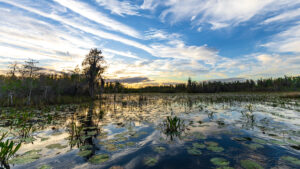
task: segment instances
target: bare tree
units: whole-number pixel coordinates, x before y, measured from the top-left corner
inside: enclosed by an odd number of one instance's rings
[[[89,87],[89,92],[91,97],[94,98],[95,91],[95,87],[99,80],[103,79],[102,76],[102,75],[104,72],[106,67],[103,65],[105,61],[104,62],[104,58],[102,54],[102,51],[97,49],[98,48],[93,48],[95,49],[91,49],[88,55],[87,55],[82,63],[83,69],[83,71],[88,81]]]
[[[19,65],[18,62],[14,61],[16,62],[13,62],[8,66],[9,70],[8,74],[12,77],[14,77],[12,78],[16,77],[17,70],[19,69]]]
[[[23,76],[27,77],[29,81],[29,91],[27,99],[27,104],[30,104],[31,102],[31,98],[32,94],[33,84],[34,78],[36,78],[38,74],[38,71],[42,69],[41,68],[36,66],[39,62],[35,60],[31,59],[27,60],[29,61],[25,61],[25,65],[24,63],[22,70],[20,71],[22,75]]]

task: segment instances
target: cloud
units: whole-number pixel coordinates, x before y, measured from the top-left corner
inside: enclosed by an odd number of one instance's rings
[[[281,32],[273,36],[269,41],[269,42],[262,45],[261,46],[265,47],[273,51],[282,53],[285,52],[300,53],[300,47],[299,49],[300,43],[300,22],[297,23],[297,24],[293,26],[288,28],[284,31]]]
[[[106,9],[110,10],[112,14],[116,14],[121,16],[128,15],[139,15],[138,8],[139,10],[139,7],[130,3],[130,1],[126,1],[112,0],[96,0],[96,1],[99,5],[104,7]]]
[[[277,11],[283,9],[284,7],[289,8],[294,5],[300,4],[299,0],[246,0],[206,0],[198,1],[200,0],[175,0],[157,1],[145,0],[144,3],[147,9],[155,9],[158,5],[163,6],[167,9],[162,10],[160,17],[164,22],[167,18],[171,23],[175,23],[184,20],[190,20],[195,25],[210,24],[212,29],[218,29],[227,27],[231,26],[235,26],[243,22],[245,22],[251,19],[255,16],[265,14],[269,12]]]
[[[115,82],[113,81],[118,81],[122,83],[132,84],[135,83],[143,83],[153,81],[151,80],[147,77],[123,77],[119,79],[110,79],[106,81],[108,81]]]
[[[300,14],[300,7],[299,9],[291,10],[278,15],[272,17],[267,19],[264,22],[263,20],[263,24],[268,24],[270,23],[283,21],[284,22],[294,19],[299,18]]]
[[[99,24],[103,25],[108,29],[117,31],[133,37],[139,38],[140,36],[138,32],[132,28],[110,18],[105,15],[106,14],[101,13],[95,9],[94,9],[90,6],[88,4],[77,1],[71,0],[53,0],[56,2],[65,7],[70,9],[75,12],[91,20],[92,21],[96,22]]]
[[[61,23],[62,24],[67,25],[72,27],[83,31],[94,35],[95,36],[106,39],[111,40],[122,43],[126,45],[132,46],[150,53],[152,52],[152,49],[148,47],[147,46],[132,40],[127,39],[117,35],[111,33],[105,32],[98,28],[98,29],[93,27],[93,25],[86,26],[85,24],[81,24],[81,23],[85,23],[85,21],[79,18],[74,17],[70,19],[62,16],[57,15],[53,13],[49,14],[34,8],[23,5],[15,2],[4,0],[0,0],[17,7],[39,15],[53,20]]]

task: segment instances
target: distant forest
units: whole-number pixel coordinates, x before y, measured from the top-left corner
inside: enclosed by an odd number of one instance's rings
[[[82,64],[84,70],[80,70],[77,66],[73,71],[66,73],[63,72],[54,74],[42,73],[44,69],[37,66],[38,62],[34,60],[27,60],[24,64],[12,63],[9,67],[9,72],[5,75],[0,75],[0,106],[12,106],[33,105],[73,103],[87,101],[101,97],[101,93],[175,93],[179,92],[184,93],[206,93],[229,92],[267,92],[290,91],[300,91],[300,76],[291,77],[287,76],[276,78],[260,79],[255,81],[251,80],[229,82],[211,81],[207,81],[199,82],[193,81],[189,78],[187,83],[169,85],[155,86],[151,86],[139,88],[129,88],[117,81],[113,82],[106,82],[102,75],[106,67],[103,66],[104,60],[101,51],[96,49],[91,49],[90,53],[87,55]]]

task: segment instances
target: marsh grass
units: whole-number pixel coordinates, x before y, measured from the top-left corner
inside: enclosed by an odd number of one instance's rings
[[[7,139],[6,141],[3,141],[4,139],[7,135],[7,133],[3,133],[0,139],[0,160],[1,164],[0,166],[5,168],[8,169],[10,168],[9,163],[8,161],[15,156],[16,152],[20,149],[21,145],[21,143],[20,143],[15,146],[15,145],[14,141],[11,141]]]

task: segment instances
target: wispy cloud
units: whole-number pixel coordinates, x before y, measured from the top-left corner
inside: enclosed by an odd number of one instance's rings
[[[300,43],[300,23],[299,21],[296,25],[289,28],[284,31],[277,34],[272,37],[268,43],[262,45],[262,46],[266,47],[272,51],[279,52],[287,52],[300,53],[300,47],[299,49]]]
[[[116,14],[121,16],[128,15],[139,15],[138,9],[139,11],[139,6],[137,5],[132,5],[130,1],[126,1],[112,0],[96,0],[96,1],[99,5],[104,7],[106,9],[110,10],[112,14]]]
[[[217,29],[231,26],[235,26],[241,23],[249,20],[255,16],[269,12],[280,10],[284,7],[289,7],[296,4],[300,4],[300,0],[234,0],[228,0],[224,1],[216,0],[205,0],[201,1],[197,0],[187,0],[183,1],[179,0],[153,1],[145,0],[144,3],[147,9],[154,9],[159,5],[167,7],[167,9],[163,10],[160,16],[162,20],[166,20],[167,17],[169,17],[168,22],[175,23],[184,20],[191,20],[193,25],[210,24],[212,29]]]
[[[126,25],[123,24],[108,17],[104,14],[92,8],[92,7],[85,3],[77,1],[71,0],[54,0],[54,1],[67,8],[68,8],[82,16],[86,17],[87,18],[104,26],[108,29],[109,29],[121,32],[127,35],[132,36],[138,38],[140,37],[139,32],[135,30]]]
[[[264,22],[263,20],[263,24],[268,24],[270,23],[283,21],[286,22],[293,19],[298,19],[299,21],[300,15],[300,8],[298,9],[287,11],[278,15],[272,17],[267,19]]]

